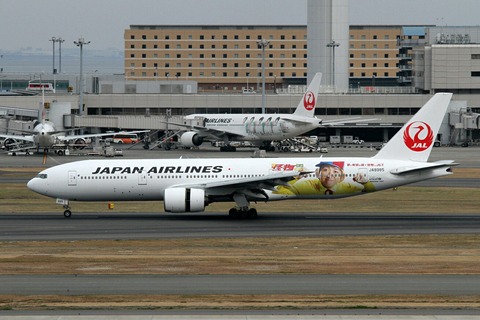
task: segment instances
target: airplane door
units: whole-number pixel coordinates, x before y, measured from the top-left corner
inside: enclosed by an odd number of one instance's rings
[[[75,171],[68,171],[68,186],[76,186],[77,184],[77,172]]]
[[[147,185],[147,174],[144,170],[144,172],[139,173],[138,180],[138,184],[141,185]]]

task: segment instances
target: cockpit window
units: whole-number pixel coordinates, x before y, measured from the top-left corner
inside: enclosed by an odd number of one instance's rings
[[[39,173],[36,177],[36,178],[45,179],[47,178],[47,174],[45,174]]]

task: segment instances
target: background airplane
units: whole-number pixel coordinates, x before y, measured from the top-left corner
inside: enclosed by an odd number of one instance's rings
[[[457,164],[451,160],[427,162],[437,134],[452,96],[450,93],[438,93],[430,99],[376,155],[370,158],[352,157],[330,157],[293,158],[191,159],[90,160],[64,164],[46,169],[28,182],[28,187],[35,192],[57,199],[57,203],[65,205],[64,217],[71,217],[69,201],[115,201],[164,200],[164,211],[173,213],[190,212],[202,212],[209,203],[234,201],[237,205],[229,210],[231,216],[252,217],[257,215],[256,209],[249,206],[252,201],[274,201],[290,199],[330,199],[360,195],[451,174],[451,167]]]
[[[52,149],[59,149],[59,153],[68,147],[72,147],[77,149],[81,149],[85,148],[87,144],[86,140],[91,138],[112,136],[116,134],[139,133],[149,132],[149,130],[113,132],[107,133],[89,134],[69,135],[65,135],[66,131],[64,130],[58,130],[55,128],[55,124],[47,119],[47,114],[44,101],[42,102],[41,109],[41,117],[33,123],[33,129],[30,131],[22,131],[22,135],[0,134],[0,138],[4,139],[3,143],[3,147],[7,150],[13,153],[20,152],[38,151],[43,150],[45,154]]]
[[[220,141],[225,144],[220,147],[220,151],[234,151],[237,149],[230,143],[233,141],[248,141],[253,145],[269,151],[273,151],[272,141],[280,141],[286,139],[295,137],[317,128],[330,125],[355,121],[366,121],[358,118],[341,119],[329,122],[324,122],[313,115],[318,102],[318,96],[322,75],[321,73],[316,73],[302,98],[298,104],[293,114],[193,114],[184,117],[184,124],[169,123],[169,125],[181,127],[186,129],[180,136],[179,142],[186,147],[192,147],[201,145],[205,141]]]
[[[87,144],[86,140],[90,138],[103,137],[109,137],[118,134],[127,134],[148,132],[148,130],[132,131],[125,131],[105,133],[72,135],[65,135],[65,131],[57,131],[53,123],[49,121],[43,121],[41,122],[35,122],[33,130],[25,135],[14,135],[0,134],[0,138],[5,139],[3,143],[6,150],[12,152],[16,152],[32,150],[48,152],[48,150],[59,148],[63,149],[69,146],[74,148],[81,149],[85,148]]]

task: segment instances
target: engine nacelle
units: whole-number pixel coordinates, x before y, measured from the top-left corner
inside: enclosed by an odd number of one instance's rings
[[[183,146],[188,147],[198,146],[202,144],[203,142],[203,137],[201,137],[198,133],[191,131],[181,134],[180,141]]]
[[[5,149],[6,150],[10,150],[12,149],[18,144],[16,140],[11,138],[8,138],[3,141],[3,145]]]
[[[165,212],[179,213],[190,212],[203,212],[205,207],[205,192],[203,189],[185,188],[167,188],[164,193],[164,208]]]
[[[72,148],[80,150],[84,149],[87,145],[87,141],[83,138],[77,138],[74,142],[74,147]]]

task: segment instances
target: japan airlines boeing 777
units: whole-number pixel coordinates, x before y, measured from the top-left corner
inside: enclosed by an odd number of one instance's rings
[[[212,141],[220,141],[224,142],[224,146],[220,147],[220,151],[234,151],[237,149],[229,143],[233,141],[247,141],[251,144],[269,151],[273,151],[271,144],[272,141],[280,141],[286,139],[293,138],[320,127],[341,123],[345,123],[369,120],[356,117],[325,122],[314,116],[315,109],[318,103],[318,94],[322,77],[322,73],[316,73],[302,98],[298,104],[293,114],[192,114],[184,117],[183,124],[168,123],[171,125],[185,128],[185,132],[180,135],[180,141],[183,146],[188,147],[200,146],[205,140]]]
[[[57,199],[57,203],[65,205],[64,217],[71,216],[69,201],[119,201],[164,200],[164,211],[173,213],[194,212],[203,212],[207,205],[214,202],[235,201],[236,207],[230,209],[229,215],[256,216],[257,211],[249,206],[251,201],[269,201],[293,199],[330,199],[364,194],[451,174],[451,167],[457,164],[452,161],[427,162],[436,136],[452,96],[450,93],[437,93],[417,113],[376,155],[370,158],[350,157],[329,158],[325,157],[298,158],[200,159],[92,160],[88,160],[59,165],[42,171],[28,182],[28,187],[35,192]]]

